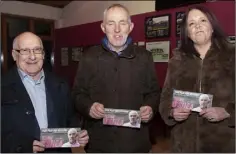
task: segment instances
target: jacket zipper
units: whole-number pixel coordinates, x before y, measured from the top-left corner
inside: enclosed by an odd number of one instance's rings
[[[197,115],[196,128],[196,136],[197,134],[196,139],[196,152],[199,152],[199,118]],[[202,90],[202,84],[201,86],[202,82],[202,71],[204,58],[203,61],[201,58],[200,66],[199,81],[199,91],[201,94]]]

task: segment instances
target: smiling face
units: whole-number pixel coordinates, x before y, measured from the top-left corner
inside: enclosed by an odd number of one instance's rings
[[[110,45],[112,49],[116,51],[122,48],[125,44],[129,35],[133,28],[133,23],[131,23],[130,18],[128,13],[124,8],[118,7],[115,7],[108,9],[104,15],[104,20],[102,24],[101,25],[102,30],[106,35],[108,39]]]
[[[15,62],[16,60],[16,63],[17,67],[27,74],[34,77],[35,76],[39,75],[42,69],[44,57],[44,53],[40,54],[36,54],[31,50],[30,54],[26,55],[22,55],[22,54],[16,51],[17,50],[32,49],[36,49],[43,48],[40,39],[35,35],[31,33],[24,33],[18,37],[15,46],[14,44],[14,48],[12,51],[12,55]]]
[[[206,44],[211,42],[212,32],[213,32],[211,23],[209,21],[206,15],[201,12],[200,10],[194,9],[189,12],[187,20],[187,26],[188,36],[194,43],[199,45]]]

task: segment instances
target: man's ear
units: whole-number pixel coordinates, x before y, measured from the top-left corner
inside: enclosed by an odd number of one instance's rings
[[[13,49],[12,52],[12,56],[14,61],[16,61],[17,57],[16,53]]]
[[[130,24],[130,30],[129,30],[131,33],[134,27],[134,23],[132,21]]]
[[[101,26],[102,31],[105,33],[105,25],[103,21],[100,26]]]

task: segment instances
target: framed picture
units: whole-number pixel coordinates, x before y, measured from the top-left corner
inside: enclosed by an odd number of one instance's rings
[[[176,12],[176,37],[180,37],[180,23],[181,23],[185,13],[183,12]]]
[[[147,39],[156,38],[169,37],[170,35],[170,19],[171,15],[169,14],[160,16],[147,17],[145,20],[145,36]]]
[[[147,42],[146,45],[146,49],[152,53],[154,63],[155,62],[167,62],[169,61],[170,47],[170,41],[159,41],[157,42]]]
[[[68,53],[69,48],[68,47],[64,47],[62,48],[61,49],[61,66],[68,66],[69,62],[69,58]]]
[[[72,61],[80,61],[82,55],[83,49],[83,47],[72,47],[71,49],[72,57]]]

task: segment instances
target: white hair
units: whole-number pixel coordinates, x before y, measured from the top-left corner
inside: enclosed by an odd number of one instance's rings
[[[140,116],[139,115],[137,111],[133,111],[133,110],[129,112],[129,116],[132,115]]]
[[[77,133],[77,129],[73,128],[72,128],[68,130],[68,134],[73,133]]]
[[[208,95],[206,94],[201,94],[199,97],[199,102],[202,98],[206,98],[209,102],[210,100],[210,99]]]

